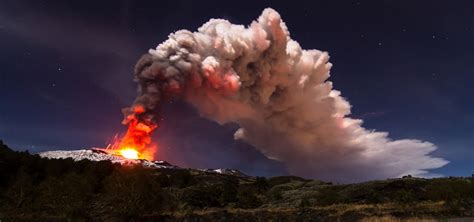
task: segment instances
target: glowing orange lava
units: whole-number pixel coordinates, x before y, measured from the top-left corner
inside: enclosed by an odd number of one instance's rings
[[[144,112],[144,108],[141,106],[135,106],[133,109],[133,113],[126,117],[125,122],[128,126],[128,129],[126,133],[122,138],[117,141],[115,141],[111,147],[115,154],[122,156],[128,159],[142,159],[153,160],[156,146],[152,144],[151,134],[155,130],[157,126],[151,123],[140,122],[136,116]]]
[[[139,159],[140,153],[137,151],[133,149],[129,148],[127,148],[119,150],[119,154],[128,159]]]

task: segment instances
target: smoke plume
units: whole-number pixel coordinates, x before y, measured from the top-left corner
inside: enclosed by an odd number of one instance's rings
[[[406,174],[429,176],[428,170],[444,166],[448,161],[428,155],[437,148],[434,144],[411,139],[391,140],[386,132],[375,132],[362,127],[362,120],[349,118],[351,105],[332,85],[328,80],[331,66],[327,52],[302,49],[298,43],[290,38],[289,31],[276,10],[268,8],[264,10],[261,16],[249,26],[235,25],[224,19],[211,19],[194,33],[184,29],[169,35],[169,39],[152,49],[139,60],[135,69],[135,78],[139,85],[139,94],[133,106],[125,110],[127,124],[131,118],[147,125],[155,126],[159,118],[160,105],[163,100],[174,98],[181,98],[195,106],[204,117],[222,124],[229,123],[236,123],[241,127],[235,133],[234,137],[251,144],[269,158],[285,162],[290,173],[307,177],[344,181],[356,181],[379,178],[395,177]]]

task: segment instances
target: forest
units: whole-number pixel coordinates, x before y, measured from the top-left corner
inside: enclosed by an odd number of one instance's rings
[[[474,216],[474,178],[450,177],[446,178],[426,179],[407,176],[403,178],[375,181],[353,184],[337,184],[292,176],[260,177],[227,175],[190,169],[149,169],[139,165],[133,166],[124,166],[106,161],[97,162],[85,160],[75,162],[71,159],[46,159],[30,153],[14,151],[0,141],[0,221],[7,221],[218,221],[225,217],[227,221],[335,221],[354,221],[366,218],[386,216],[395,217],[461,217]]]

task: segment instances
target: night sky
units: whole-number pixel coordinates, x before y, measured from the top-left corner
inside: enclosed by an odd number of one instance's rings
[[[289,28],[292,37],[306,49],[317,49],[329,52],[333,66],[330,79],[353,106],[351,117],[364,119],[366,128],[389,132],[392,139],[413,138],[432,142],[440,148],[432,155],[450,160],[449,164],[432,172],[447,175],[469,175],[474,172],[474,1],[468,1],[390,1],[283,1],[277,2],[263,1],[140,1],[112,0],[108,1],[2,0],[0,7],[0,138],[13,149],[35,152],[47,150],[103,147],[115,134],[124,132],[121,109],[132,104],[137,88],[132,79],[133,67],[140,56],[166,39],[169,33],[182,29],[195,30],[210,18],[224,18],[236,24],[248,25],[268,6],[278,11]],[[251,146],[233,139],[234,125],[222,125],[200,118],[194,107],[178,102],[165,105],[161,128],[154,134],[159,146],[158,159],[164,159],[179,166],[199,168],[236,168],[253,175],[270,175],[285,174],[284,165],[268,159]]]

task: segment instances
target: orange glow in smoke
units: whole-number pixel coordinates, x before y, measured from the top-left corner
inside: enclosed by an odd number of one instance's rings
[[[112,148],[114,154],[122,156],[128,159],[140,159],[153,160],[156,148],[156,146],[152,144],[151,133],[155,130],[157,126],[153,124],[147,124],[139,121],[136,115],[144,112],[144,108],[141,106],[135,106],[133,109],[133,113],[126,117],[125,123],[128,125],[128,129],[126,133],[122,138],[117,141],[113,143]]]

